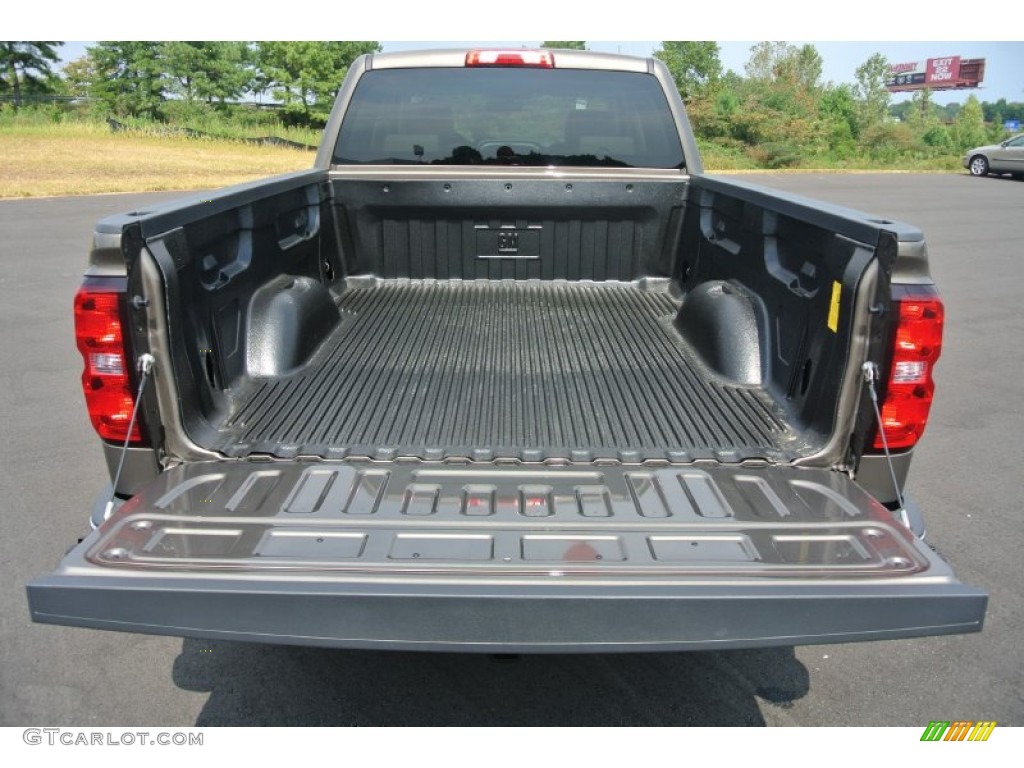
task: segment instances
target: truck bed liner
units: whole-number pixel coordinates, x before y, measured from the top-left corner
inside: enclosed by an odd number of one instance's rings
[[[671,324],[679,305],[667,291],[645,289],[641,284],[498,281],[366,281],[355,282],[340,299],[343,320],[305,368],[289,377],[259,380],[247,393],[220,434],[222,441],[216,448],[233,457],[263,452],[284,456],[306,455],[438,458],[464,456],[475,459],[510,458],[533,460],[561,457],[578,460],[667,458],[678,462],[708,457],[731,462],[756,457],[785,460],[795,440],[769,394],[759,388],[734,386],[716,379],[692,354]]]

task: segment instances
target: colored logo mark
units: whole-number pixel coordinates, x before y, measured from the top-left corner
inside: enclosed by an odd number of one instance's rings
[[[997,724],[995,721],[931,721],[921,736],[921,741],[987,741]]]

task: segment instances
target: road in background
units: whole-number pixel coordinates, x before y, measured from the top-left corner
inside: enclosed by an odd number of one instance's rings
[[[1024,315],[1019,307],[1024,290],[1024,183],[959,175],[750,175],[746,180],[912,222],[924,230],[948,315],[932,418],[911,470],[910,488],[924,510],[931,540],[964,581],[991,591],[985,632],[967,636],[767,650],[669,654],[523,657],[512,662],[470,655],[352,652],[163,638],[30,624],[23,583],[51,569],[86,528],[86,515],[107,476],[98,442],[88,422],[80,388],[81,360],[74,346],[71,307],[96,219],[176,196],[165,193],[0,202],[0,468],[2,593],[0,597],[0,725],[645,725],[926,725],[930,720],[989,719],[1004,725],[1024,725],[1024,603],[1020,588],[1024,535],[1019,498],[1024,421]]]

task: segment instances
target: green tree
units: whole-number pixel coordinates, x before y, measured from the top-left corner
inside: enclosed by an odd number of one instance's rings
[[[21,107],[24,94],[30,94],[51,92],[58,81],[52,70],[53,65],[59,60],[55,49],[64,43],[55,41],[35,42],[0,42],[0,92],[9,92],[15,109]]]
[[[994,103],[986,102],[981,102],[981,106],[988,136],[986,143],[998,143],[1016,133],[1005,128],[1005,122],[1009,120],[1024,121],[1024,103],[1018,102],[1008,102],[1005,98],[1001,98]],[[959,109],[953,116],[953,122],[959,115]]]
[[[889,104],[890,96],[885,84],[889,73],[889,61],[880,53],[875,53],[859,66],[855,72],[857,83],[854,89],[854,94],[859,104],[859,117],[861,130],[875,126],[885,121]]]
[[[831,86],[826,88],[819,102],[819,114],[826,126],[826,134],[830,152],[837,158],[845,159],[856,153],[856,141],[859,131],[857,115],[857,104],[850,86],[846,84]]]
[[[819,109],[823,117],[834,122],[846,122],[854,132],[857,128],[857,104],[851,86],[847,84],[842,84],[827,87],[820,100]]]
[[[350,64],[361,54],[380,51],[379,43],[375,41],[353,41],[333,42],[311,41],[276,41],[259,43],[258,59],[260,68],[274,86],[274,96],[284,102],[286,112],[307,124],[324,120]]]
[[[982,102],[982,108],[986,122],[991,122],[995,121],[997,115],[1002,118],[1006,113],[1008,104],[1004,96],[996,102]]]
[[[87,52],[95,66],[97,77],[92,89],[94,95],[108,112],[118,116],[159,118],[165,97],[161,55],[162,43],[139,41],[101,41],[94,47],[87,48]]]
[[[722,75],[722,68],[719,45],[715,42],[705,41],[663,41],[660,48],[654,52],[654,56],[662,60],[671,73],[682,98],[687,100],[709,94]]]
[[[779,42],[761,41],[750,48],[751,55],[744,67],[747,77],[752,80],[767,82],[775,80],[779,76],[778,64],[792,54],[794,47],[785,42]]]
[[[951,137],[947,127],[937,122],[926,128],[922,134],[922,140],[926,146],[932,147],[941,152],[948,150],[952,145]]]
[[[773,42],[763,41],[752,46],[750,58],[745,66],[745,70],[749,78],[764,82],[779,82],[806,89],[813,89],[819,86],[823,68],[823,59],[815,47],[809,43],[799,47],[785,42]]]
[[[807,89],[815,89],[819,87],[823,70],[823,59],[813,44],[805,44],[798,49],[793,56],[793,76],[797,84]]]
[[[698,138],[727,143],[731,143],[735,125],[735,119],[740,108],[740,99],[736,91],[721,80],[712,93],[704,97],[692,99],[689,103],[687,109],[691,123]]]
[[[900,122],[908,122],[913,105],[909,100],[893,104],[887,109],[887,117],[891,117]]]
[[[915,152],[931,153],[947,151],[951,145],[950,134],[941,121],[940,110],[933,100],[933,92],[927,88],[913,92],[904,121],[916,141]]]
[[[936,106],[932,98],[932,89],[924,88],[913,93],[910,102],[911,106],[907,113],[906,121],[916,133],[922,134],[929,128],[939,122]]]
[[[96,71],[93,61],[87,56],[82,56],[66,64],[63,68],[62,72],[65,83],[65,90],[69,96],[80,98],[88,97],[96,80]]]
[[[936,107],[937,113],[940,120],[947,123],[951,122],[956,118],[962,106],[958,103],[954,102],[949,104]]]
[[[237,98],[250,89],[254,75],[252,67],[253,56],[250,46],[244,42],[190,41],[164,42],[161,48],[161,59],[170,90],[189,102],[198,99],[210,102],[216,100],[222,102]]]
[[[971,94],[964,103],[953,125],[953,138],[958,149],[964,150],[985,144],[987,140],[987,135],[982,107],[975,95]]]
[[[266,74],[258,64],[258,49],[253,49],[252,53],[255,65],[253,71],[250,89],[257,97],[257,103],[262,104],[262,96],[269,91],[273,83],[272,79]]]
[[[585,41],[546,41],[541,43],[541,47],[546,48],[581,50],[587,50]]]
[[[745,67],[747,77],[739,88],[742,105],[733,120],[732,136],[747,145],[746,152],[759,163],[768,167],[782,167],[795,164],[827,151],[833,143],[830,139],[831,126],[822,114],[820,106],[823,90],[820,84],[822,60],[816,49],[809,45],[798,47],[789,43],[764,41],[754,45]]]
[[[730,118],[736,113],[740,106],[739,98],[733,90],[729,88],[724,88],[716,94],[714,110],[721,118]]]
[[[198,73],[207,57],[205,50],[206,42],[173,41],[162,44],[160,52],[166,81],[171,92],[190,103],[197,98],[197,82]]]
[[[894,123],[880,122],[866,129],[861,138],[861,145],[867,149],[869,155],[874,161],[889,164],[896,164],[913,153],[915,146],[915,138],[909,126],[903,123]]]

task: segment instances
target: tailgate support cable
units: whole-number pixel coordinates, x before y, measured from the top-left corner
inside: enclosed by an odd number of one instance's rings
[[[142,400],[142,396],[148,379],[152,373],[155,361],[153,355],[145,353],[138,358],[138,369],[141,375],[124,444],[122,448],[116,472],[112,484],[110,498],[107,503],[104,513],[104,519],[109,518],[114,509],[114,501],[117,488],[129,446],[132,434]]]
[[[900,519],[907,528],[911,528],[902,493],[896,475],[883,425],[875,384],[878,377],[878,367],[874,362],[868,361],[863,364],[862,369],[863,376],[871,399],[878,427],[878,434],[881,440],[883,450],[889,470],[899,507],[898,512]]]

